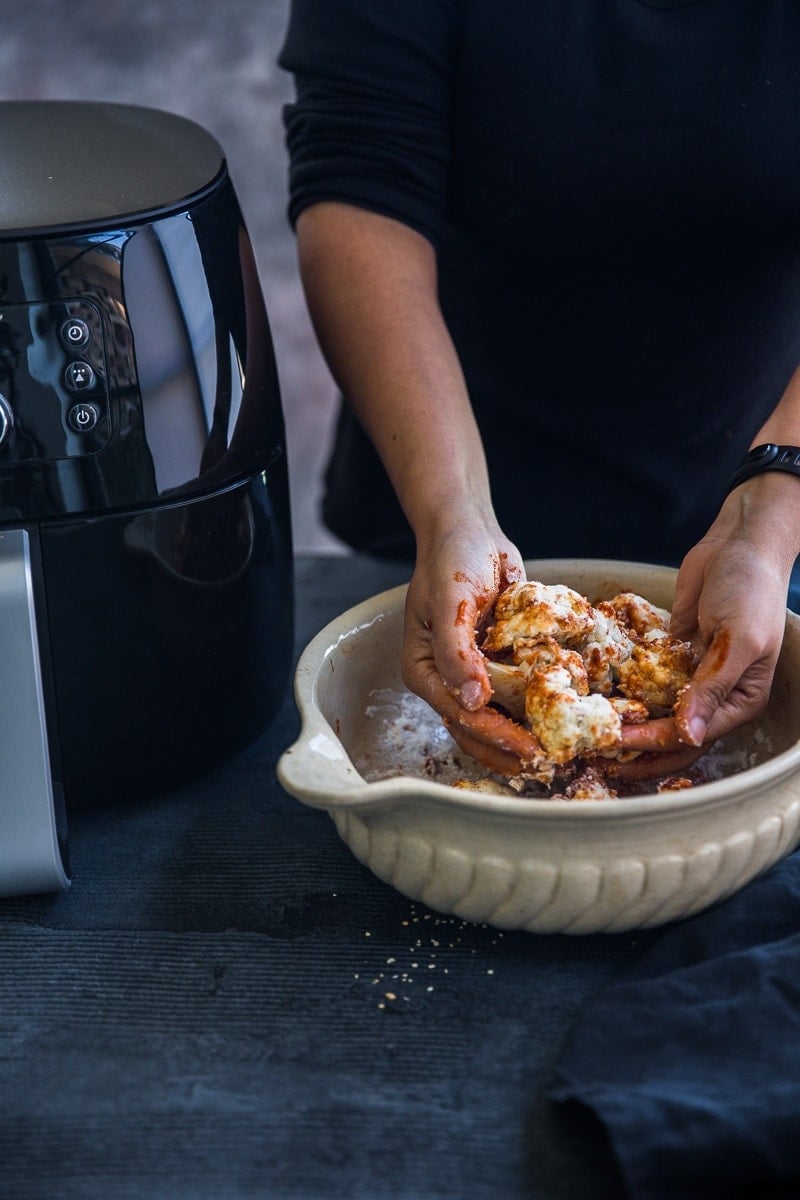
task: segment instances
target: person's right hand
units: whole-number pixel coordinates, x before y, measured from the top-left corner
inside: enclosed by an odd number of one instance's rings
[[[418,538],[417,563],[406,597],[402,666],[405,685],[429,703],[441,716],[460,748],[486,766],[505,775],[519,774],[522,765],[542,758],[539,743],[531,733],[488,706],[492,693],[484,659],[476,645],[476,631],[484,624],[499,594],[510,584],[525,579],[525,570],[519,551],[502,533],[493,515],[479,510],[469,515],[461,510]]]

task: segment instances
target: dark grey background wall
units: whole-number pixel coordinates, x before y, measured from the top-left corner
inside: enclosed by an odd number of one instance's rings
[[[48,98],[110,100],[163,108],[188,116],[211,130],[224,147],[254,245],[272,327],[287,424],[296,550],[338,552],[342,546],[322,529],[317,514],[320,471],[330,434],[336,392],[316,347],[307,317],[295,263],[294,241],[285,217],[286,163],[280,107],[291,96],[291,82],[275,64],[287,22],[288,0],[103,0],[3,0],[0,39],[0,99]]]

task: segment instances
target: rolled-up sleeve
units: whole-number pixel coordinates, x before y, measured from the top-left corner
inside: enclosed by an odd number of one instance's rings
[[[296,100],[283,108],[289,160],[289,218],[293,225],[303,208],[321,200],[336,200],[361,206],[404,222],[437,244],[447,225],[453,83],[458,36],[458,0],[293,0],[287,36],[278,62],[295,77]]]

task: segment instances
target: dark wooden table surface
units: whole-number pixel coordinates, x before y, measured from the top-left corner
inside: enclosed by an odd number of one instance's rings
[[[575,938],[503,932],[436,914],[394,892],[359,864],[339,839],[329,818],[288,798],[275,779],[275,763],[299,727],[290,693],[268,733],[213,775],[172,794],[124,806],[115,802],[70,814],[73,887],[63,895],[6,900],[0,909],[0,1196],[5,1200],[213,1200],[610,1200],[624,1194],[600,1131],[581,1110],[563,1111],[546,1100],[545,1089],[567,1032],[578,1013],[653,940],[654,933]],[[297,561],[297,647],[343,609],[408,577],[403,565],[333,557]]]

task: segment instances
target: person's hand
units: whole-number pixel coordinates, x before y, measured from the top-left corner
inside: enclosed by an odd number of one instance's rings
[[[603,764],[603,773],[612,781],[635,783],[654,780],[685,771],[704,754],[703,748],[687,745],[674,718],[665,717],[650,720],[641,724],[622,725],[621,748],[623,752],[636,752],[634,757],[628,758],[626,753],[620,760],[608,759]]]
[[[418,540],[417,564],[407,592],[402,663],[404,684],[428,702],[442,716],[454,739],[466,753],[502,775],[520,774],[521,764],[536,762],[541,756],[540,744],[530,732],[487,706],[492,694],[484,658],[476,646],[476,632],[487,619],[500,592],[510,584],[525,579],[524,565],[516,547],[505,537],[492,516],[479,511],[471,514],[460,511]]]
[[[716,522],[710,533],[687,554],[679,571],[672,613],[672,634],[693,641],[703,655],[693,678],[676,705],[675,718],[682,740],[694,746],[707,745],[758,717],[766,706],[785,629],[788,583],[792,559],[784,552],[770,552],[770,547],[726,528],[730,521]]]

